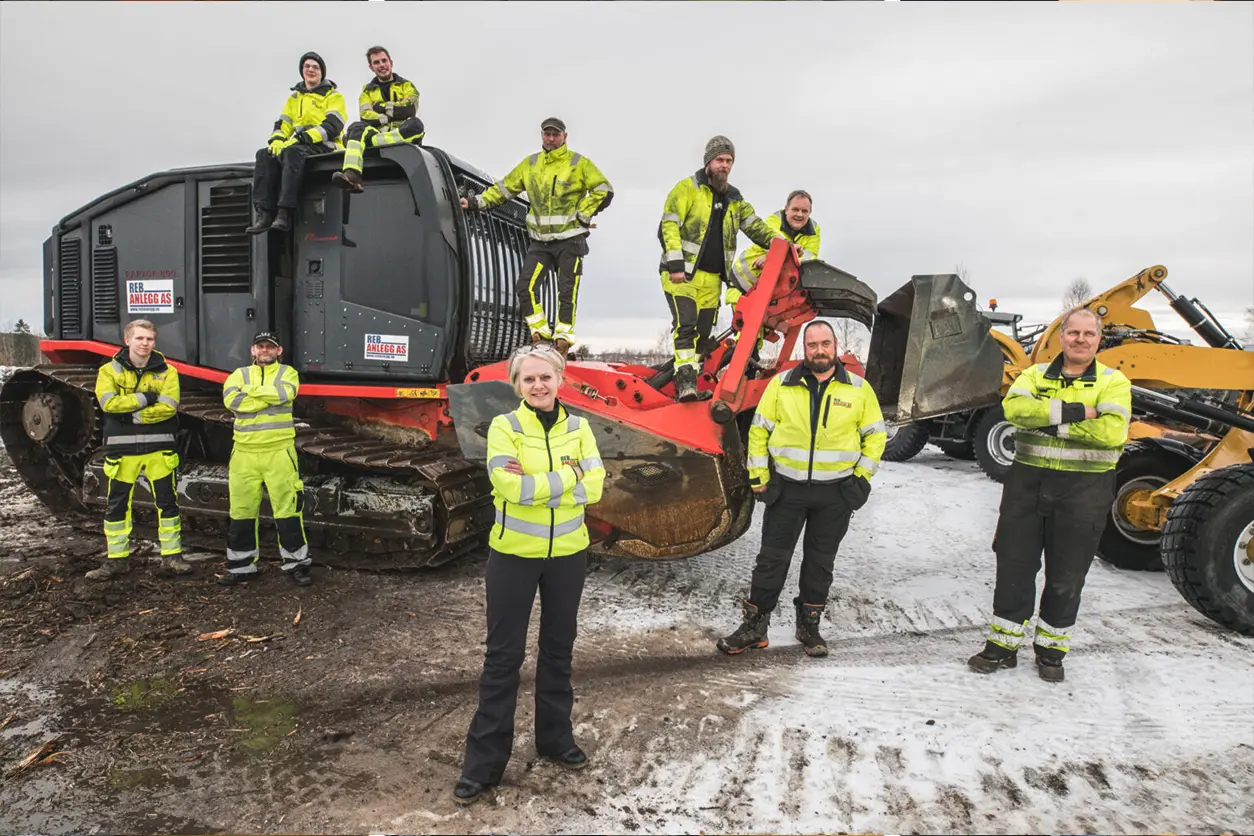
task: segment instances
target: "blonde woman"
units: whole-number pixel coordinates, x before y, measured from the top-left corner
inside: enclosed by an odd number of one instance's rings
[[[485,575],[487,637],[478,708],[468,730],[462,774],[452,793],[457,804],[471,804],[501,779],[512,751],[517,693],[533,602],[538,589],[542,607],[535,683],[535,741],[537,752],[566,768],[579,769],[588,764],[587,756],[574,741],[571,716],[573,702],[571,659],[586,568],[586,550],[590,541],[584,518],[584,507],[600,500],[605,473],[592,430],[585,418],[570,415],[557,399],[566,360],[548,343],[535,343],[515,351],[509,362],[509,378],[521,402],[517,409],[494,418],[487,436],[487,465],[492,483],[496,518]]]

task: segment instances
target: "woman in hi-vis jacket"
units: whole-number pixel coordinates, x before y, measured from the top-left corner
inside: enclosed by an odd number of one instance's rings
[[[510,380],[522,402],[516,410],[495,417],[487,436],[487,464],[492,482],[496,521],[490,537],[490,553],[485,572],[487,623],[486,653],[479,691],[479,704],[468,731],[462,773],[452,792],[457,804],[472,804],[487,788],[499,784],[512,750],[517,692],[534,598],[538,589],[542,611],[535,685],[535,744],[538,753],[569,769],[583,768],[589,759],[573,738],[571,660],[586,569],[586,551],[590,541],[584,518],[585,506],[600,500],[605,472],[588,420],[569,414],[557,398],[566,361],[551,345],[541,342],[518,349],[509,360]]]

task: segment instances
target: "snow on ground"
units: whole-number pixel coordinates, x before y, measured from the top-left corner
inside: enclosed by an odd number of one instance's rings
[[[884,464],[868,505],[856,515],[838,557],[825,632],[831,655],[825,660],[806,660],[793,637],[792,606],[800,559],[799,549],[769,635],[771,644],[709,672],[706,687],[732,706],[748,707],[727,739],[657,765],[651,779],[608,800],[610,809],[656,810],[659,816],[634,818],[642,832],[1024,832],[1250,832],[1254,824],[1254,801],[1247,791],[1254,774],[1254,641],[1220,629],[1189,607],[1163,573],[1128,573],[1095,561],[1087,582],[1063,684],[1041,682],[1027,650],[1020,668],[986,677],[968,671],[965,659],[982,647],[995,573],[991,542],[1001,488],[970,463],[954,461],[928,448],[911,462]],[[580,632],[639,631],[674,625],[697,628],[713,638],[735,628],[760,537],[760,511],[743,539],[712,554],[668,565],[607,561],[588,580]],[[622,828],[601,816],[566,823],[567,833]],[[749,658],[756,653],[774,660],[766,667]]]
[[[17,367],[0,365],[0,387],[12,376]],[[0,439],[0,450],[4,450],[4,444],[2,439]]]

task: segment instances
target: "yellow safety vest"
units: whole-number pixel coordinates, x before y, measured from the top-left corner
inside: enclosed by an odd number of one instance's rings
[[[154,452],[175,450],[176,417],[180,399],[180,382],[177,370],[168,364],[161,353],[154,349],[144,369],[136,369],[130,362],[128,349],[124,347],[110,361],[99,368],[94,392],[104,413],[103,430],[104,450],[113,455],[140,455]]]
[[[299,390],[299,375],[293,367],[277,363],[266,366],[254,364],[237,369],[228,376],[223,389],[223,403],[235,416],[233,438],[236,447],[256,451],[278,449],[294,443],[295,429],[293,405]]]
[[[490,209],[516,197],[523,192],[527,194],[530,207],[526,219],[531,238],[540,241],[562,240],[587,233],[593,217],[608,208],[613,196],[613,188],[609,181],[587,157],[569,150],[565,144],[556,149],[531,155],[480,195],[468,198],[476,209]]]

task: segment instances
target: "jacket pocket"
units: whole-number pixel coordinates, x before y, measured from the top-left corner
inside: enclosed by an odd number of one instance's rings
[[[871,489],[869,481],[862,476],[852,476],[840,481],[840,491],[851,511],[857,511],[867,503]]]

